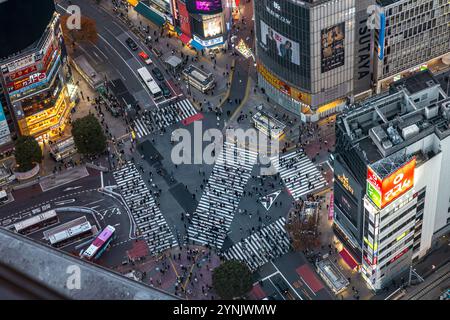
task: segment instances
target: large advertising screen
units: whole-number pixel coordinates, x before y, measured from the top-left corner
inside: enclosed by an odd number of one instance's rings
[[[345,214],[345,215],[354,226],[356,226],[358,221],[358,206],[352,198],[345,193],[343,188],[339,185],[335,185],[334,190],[334,203],[341,212]]]
[[[191,13],[210,14],[218,13],[222,11],[222,0],[187,0],[186,2],[188,11]]]
[[[337,25],[321,30],[321,72],[323,73],[334,69],[344,65],[345,61],[345,52],[344,48],[345,32],[345,23],[343,22]]]
[[[370,167],[368,168],[367,187],[367,195],[380,210],[398,198],[412,188],[414,184],[414,174],[416,163],[416,159],[414,158],[399,169],[384,179],[380,179]]]
[[[271,28],[265,22],[261,20],[260,23],[260,28],[261,39],[260,37],[261,47],[272,57],[277,56],[281,57],[283,61],[287,64],[291,64],[292,63],[298,65],[300,64],[299,43],[296,42],[282,35]]]
[[[178,0],[177,3],[179,16],[180,28],[183,33],[189,37],[191,37],[191,30],[189,14],[187,10],[186,6],[184,2],[180,0]]]

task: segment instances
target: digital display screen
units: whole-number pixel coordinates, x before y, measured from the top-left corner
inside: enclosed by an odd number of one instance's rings
[[[198,13],[203,14],[201,13],[208,14],[217,13],[222,11],[222,1],[220,0],[188,0],[186,1],[188,10],[190,13]]]

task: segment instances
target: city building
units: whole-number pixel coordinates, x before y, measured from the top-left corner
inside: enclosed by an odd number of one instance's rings
[[[429,68],[434,72],[449,66],[445,58],[450,52],[450,30],[449,26],[450,12],[450,1],[444,0],[377,0],[382,16],[379,29],[375,29],[376,49],[378,57],[374,59],[374,83],[377,93],[387,89],[391,83],[415,72]]]
[[[22,1],[21,3],[10,1],[2,3],[2,15],[6,14],[11,17],[21,16],[24,20],[20,19],[9,20],[10,24],[5,28],[0,28],[1,37],[5,43],[0,56],[0,76],[1,90],[0,100],[5,116],[0,116],[1,126],[0,134],[1,144],[9,141],[7,128],[19,135],[32,135],[40,140],[51,139],[58,136],[63,132],[68,120],[72,103],[69,94],[70,71],[67,65],[67,57],[60,26],[59,16],[55,11],[53,0],[48,0],[37,3],[33,1]],[[8,124],[8,128],[4,124],[5,120]],[[26,25],[22,21],[27,21]]]
[[[336,150],[334,156],[334,228],[336,236],[343,244],[343,252],[357,261],[359,271],[372,289],[377,290],[391,284],[392,279],[410,267],[412,263],[425,256],[438,238],[450,232],[450,172],[447,167],[450,162],[450,100],[430,71],[426,70],[393,83],[388,91],[351,106],[338,117],[336,123]]]
[[[340,110],[345,105],[347,98],[353,91],[354,61],[356,0],[300,1],[291,0],[281,1],[262,0],[254,2],[254,12],[256,43],[256,52],[258,75],[258,84],[269,97],[278,104],[291,111],[301,116],[303,121],[316,121],[321,117]]]
[[[178,34],[183,42],[198,50],[221,47],[227,45],[228,41],[228,31],[231,29],[232,11],[236,4],[235,0],[143,0],[139,1],[135,0],[127,0],[134,8],[134,10],[154,23],[159,26],[164,26]]]

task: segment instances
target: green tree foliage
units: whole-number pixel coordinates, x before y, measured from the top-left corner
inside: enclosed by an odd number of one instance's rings
[[[230,299],[242,297],[249,292],[252,286],[252,275],[248,267],[243,263],[236,260],[231,260],[223,263],[213,271],[212,280],[213,288],[222,299]]]
[[[75,120],[72,125],[72,133],[78,152],[84,155],[95,155],[100,154],[104,152],[106,148],[106,138],[103,131],[101,126],[97,119],[94,115],[91,114],[82,118]]]
[[[20,136],[15,143],[15,156],[16,162],[18,166],[17,170],[20,172],[25,172],[32,169],[36,164],[42,162],[42,151],[38,143],[34,137],[30,136]]]

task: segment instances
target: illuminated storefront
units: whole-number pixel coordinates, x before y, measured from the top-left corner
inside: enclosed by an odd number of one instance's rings
[[[59,15],[55,14],[37,44],[16,57],[2,62],[1,67],[4,88],[8,95],[10,108],[15,118],[20,135],[32,135],[39,139],[48,139],[60,135],[64,130],[70,114],[71,104],[66,75],[68,69],[63,40],[59,23]]]

